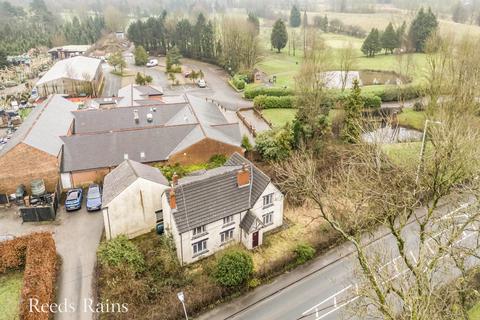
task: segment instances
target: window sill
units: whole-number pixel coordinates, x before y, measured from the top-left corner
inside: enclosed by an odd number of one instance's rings
[[[266,209],[274,206],[274,204],[273,203],[263,206],[263,209]]]
[[[264,227],[268,227],[274,224],[273,221],[267,224],[264,224]]]
[[[221,243],[220,246],[221,247],[225,246],[235,241],[233,240],[235,239],[231,239],[227,241]]]
[[[192,239],[192,241],[208,235],[208,232],[206,232],[192,236],[191,241]]]
[[[196,258],[205,254],[209,252],[208,248],[207,250],[205,250],[201,252],[197,253],[192,256],[192,259]]]
[[[224,224],[223,224],[222,228],[225,228],[230,226],[235,225],[235,221],[231,221],[231,222]]]

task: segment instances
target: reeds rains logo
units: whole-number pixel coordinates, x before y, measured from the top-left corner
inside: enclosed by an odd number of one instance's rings
[[[29,301],[29,312],[34,313],[74,313],[78,312],[93,313],[128,313],[128,303],[112,303],[107,300],[103,302],[96,303],[91,299],[84,299],[80,305],[70,302],[66,299],[59,303],[53,303],[49,304],[47,303],[41,304],[38,299],[32,298]]]

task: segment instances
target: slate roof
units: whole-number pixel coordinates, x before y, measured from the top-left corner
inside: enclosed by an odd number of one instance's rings
[[[160,184],[168,186],[169,184],[167,179],[162,174],[159,169],[130,160],[125,160],[105,177],[103,189],[103,207],[107,207],[113,199],[114,199],[139,178],[141,178]]]
[[[118,93],[118,97],[124,98],[118,102],[118,106],[121,107],[141,105],[142,100],[147,100],[152,102],[147,104],[155,103],[159,103],[155,99],[163,95],[163,88],[159,86],[151,85],[136,85],[132,84],[126,86],[119,89]],[[149,98],[156,98],[150,100]]]
[[[179,152],[207,138],[231,145],[241,147],[241,135],[238,123],[229,123],[217,106],[202,99],[193,97],[186,97],[187,103],[179,103],[90,110],[85,110],[74,112],[74,135],[62,138],[65,144],[62,172],[66,172],[116,166],[124,160],[124,154],[128,154],[130,159],[142,162],[154,162],[168,160],[171,155]],[[140,117],[137,124],[134,119],[134,109]],[[153,121],[148,123],[147,118],[148,113],[152,114]],[[139,157],[143,151],[145,157]]]
[[[6,153],[18,144],[22,142],[47,153],[57,157],[60,152],[63,142],[60,137],[67,134],[71,126],[73,119],[72,111],[77,110],[77,105],[67,100],[60,95],[52,95],[34,109],[18,129],[0,152],[0,156]]]
[[[94,79],[97,72],[98,68],[100,68],[101,60],[92,58],[81,56],[74,57],[58,61],[52,67],[36,84],[36,86],[60,79],[70,79],[82,81],[90,81]]]
[[[262,223],[249,209],[240,223],[240,227],[247,232],[249,232],[256,221],[258,224],[263,225],[263,221]]]
[[[177,207],[173,212],[173,216],[180,233],[186,232],[196,227],[217,221],[225,217],[245,211],[251,208],[265,189],[270,181],[269,177],[264,174],[251,163],[239,154],[235,152],[224,166],[211,170],[207,170],[204,174],[189,176],[179,179],[178,184],[175,188]],[[237,173],[242,167],[243,162],[247,164],[253,174],[250,175],[250,185],[239,188],[237,184]],[[171,191],[167,191],[168,197]]]

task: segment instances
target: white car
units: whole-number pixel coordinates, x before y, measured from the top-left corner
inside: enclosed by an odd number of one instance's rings
[[[153,67],[158,65],[158,60],[156,59],[152,59],[148,62],[147,62],[146,66],[149,67]]]
[[[204,79],[199,79],[197,82],[198,87],[203,88],[207,87],[206,86],[206,83]]]

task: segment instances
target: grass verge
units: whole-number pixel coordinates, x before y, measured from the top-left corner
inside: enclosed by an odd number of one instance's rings
[[[19,319],[19,306],[20,300],[21,290],[23,286],[23,271],[11,271],[0,275],[0,318],[12,320]]]

